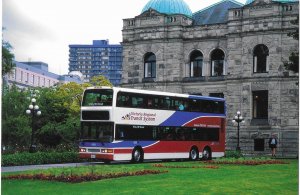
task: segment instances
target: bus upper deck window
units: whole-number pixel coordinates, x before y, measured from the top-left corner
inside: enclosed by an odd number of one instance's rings
[[[84,94],[83,101],[82,105],[85,106],[110,106],[112,105],[113,95],[113,90],[103,89],[94,89],[92,90],[86,90]]]

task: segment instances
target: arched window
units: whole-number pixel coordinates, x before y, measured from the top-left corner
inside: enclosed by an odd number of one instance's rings
[[[211,76],[220,76],[225,75],[225,67],[224,56],[225,56],[224,52],[220,49],[216,49],[212,51],[211,56]]]
[[[156,56],[152,53],[147,53],[144,58],[144,77],[147,78],[155,78],[156,76]]]
[[[203,76],[203,54],[199,51],[193,51],[190,56],[190,77],[199,77]]]
[[[264,73],[269,71],[268,59],[269,53],[268,47],[262,44],[258,44],[260,45],[255,46],[253,53],[253,66],[254,64],[253,72],[256,73]]]

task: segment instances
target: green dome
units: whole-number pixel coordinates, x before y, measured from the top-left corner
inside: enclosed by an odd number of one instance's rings
[[[298,2],[298,0],[274,0],[272,1],[284,3],[294,2]],[[245,4],[246,4],[246,5],[251,3],[255,1],[253,0],[247,0]]]
[[[150,8],[155,10],[161,13],[168,14],[181,14],[185,15],[189,17],[192,17],[192,12],[187,4],[182,0],[150,0],[144,7],[142,11],[142,13],[150,9]]]

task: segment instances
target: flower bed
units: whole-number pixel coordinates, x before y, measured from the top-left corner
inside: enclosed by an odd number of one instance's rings
[[[57,181],[62,182],[77,183],[89,181],[93,181],[107,179],[123,177],[132,176],[139,176],[153,174],[159,174],[166,173],[169,171],[149,170],[140,170],[142,171],[128,172],[115,173],[101,174],[92,174],[92,173],[80,175],[69,175],[61,174],[57,176],[56,175],[46,174],[25,174],[13,175],[2,177],[2,179],[27,179],[38,180]]]
[[[212,160],[208,161],[204,161],[203,163],[214,164],[222,164],[239,165],[255,165],[272,164],[288,164],[287,162],[280,160],[232,160],[234,161],[230,160]]]

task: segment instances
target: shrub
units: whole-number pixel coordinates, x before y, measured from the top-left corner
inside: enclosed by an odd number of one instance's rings
[[[52,147],[44,145],[38,144],[37,147],[37,151],[50,153],[55,152],[60,152],[58,153],[65,152],[74,152],[78,151],[78,144],[74,143],[63,143],[65,144],[60,144],[55,147]],[[29,150],[28,146],[20,145],[14,144],[16,145],[10,145],[2,146],[2,155],[10,154],[27,152]]]
[[[242,155],[241,151],[233,150],[229,150],[225,152],[225,157],[228,158],[239,158],[243,157],[243,153]]]
[[[68,163],[79,162],[82,160],[78,158],[78,153],[76,152],[64,152],[60,153],[52,152],[38,152],[36,153],[18,153],[12,154],[2,155],[2,166],[9,166],[30,165],[48,164],[63,163]]]

